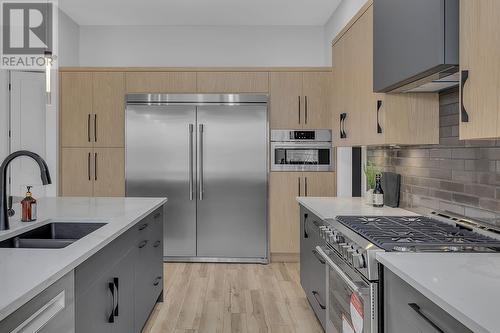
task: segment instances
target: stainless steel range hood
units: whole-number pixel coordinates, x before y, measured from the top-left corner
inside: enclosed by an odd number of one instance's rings
[[[459,0],[374,0],[374,92],[437,92],[455,86],[459,84]]]

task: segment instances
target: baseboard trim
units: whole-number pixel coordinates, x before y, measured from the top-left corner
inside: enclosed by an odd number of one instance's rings
[[[271,253],[271,262],[284,262],[295,263],[300,261],[300,253]]]

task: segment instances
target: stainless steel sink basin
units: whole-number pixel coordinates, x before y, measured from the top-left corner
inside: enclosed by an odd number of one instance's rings
[[[105,225],[107,223],[71,222],[53,222],[0,242],[0,248],[63,248],[69,245],[91,233]]]

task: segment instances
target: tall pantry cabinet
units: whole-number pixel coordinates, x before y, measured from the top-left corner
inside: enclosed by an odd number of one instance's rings
[[[60,196],[124,196],[125,191],[124,176],[125,162],[124,135],[125,121],[124,106],[125,84],[124,74],[119,72],[61,72],[60,77],[60,171]]]

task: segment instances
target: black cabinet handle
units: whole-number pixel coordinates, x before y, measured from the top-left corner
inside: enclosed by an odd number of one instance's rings
[[[382,100],[378,100],[377,103],[377,133],[379,134],[383,133],[382,127],[380,125],[379,117],[379,113],[383,103]]]
[[[305,124],[307,124],[308,116],[308,98],[307,96],[303,97],[305,98]]]
[[[420,307],[415,303],[409,303],[408,305],[423,319],[438,332],[443,333],[445,333],[445,331],[444,331],[430,319],[424,314],[421,311]]]
[[[162,278],[163,277],[159,276],[154,280],[153,285],[156,286],[159,284],[162,279]]]
[[[309,237],[307,229],[308,221],[308,214],[304,214],[304,238],[308,238]]]
[[[326,262],[317,251],[318,250],[313,249],[312,252],[316,258],[320,263],[324,265],[325,263],[326,265]]]
[[[114,310],[114,317],[119,316],[119,279],[118,277],[114,277],[113,279],[113,283],[116,291],[116,304]]]
[[[94,114],[94,142],[97,142],[97,114]]]
[[[320,296],[318,292],[316,291],[312,291],[312,293],[316,301],[320,307],[320,308],[324,310],[325,308],[326,310],[326,307],[322,302],[320,299]]]
[[[160,242],[162,241],[158,240],[154,243],[153,247],[156,248],[162,243]]]
[[[108,285],[108,287],[111,293],[112,297],[112,308],[110,316],[108,318],[108,323],[114,323],[115,311],[115,285],[113,282],[109,282]]]
[[[461,73],[461,94],[460,92],[461,98],[461,122],[469,122],[469,116],[465,108],[464,103],[464,87],[469,77],[469,71],[464,69]]]
[[[98,154],[96,151],[94,154],[94,178],[96,182],[98,180],[97,171],[97,164],[98,166],[97,160]]]
[[[88,114],[88,120],[87,124],[88,126],[87,130],[88,134],[88,142],[91,142],[90,131],[90,126],[91,116],[92,115]]]
[[[138,248],[143,248],[147,245],[148,241],[149,240],[143,240],[138,246]]]
[[[161,215],[161,213],[159,212],[157,213],[155,213],[153,217],[154,219],[158,219]]]
[[[91,176],[90,171],[91,165],[90,167],[91,163],[91,154],[89,151],[88,156],[88,180],[91,181]]]
[[[298,122],[300,125],[301,121],[301,97],[299,94],[298,99]]]
[[[144,224],[139,227],[139,231],[141,231],[148,227],[148,224],[146,223]]]
[[[347,137],[347,133],[345,131],[345,121],[347,117],[347,113],[343,113],[341,114],[340,115],[340,138],[342,139],[346,139]]]

